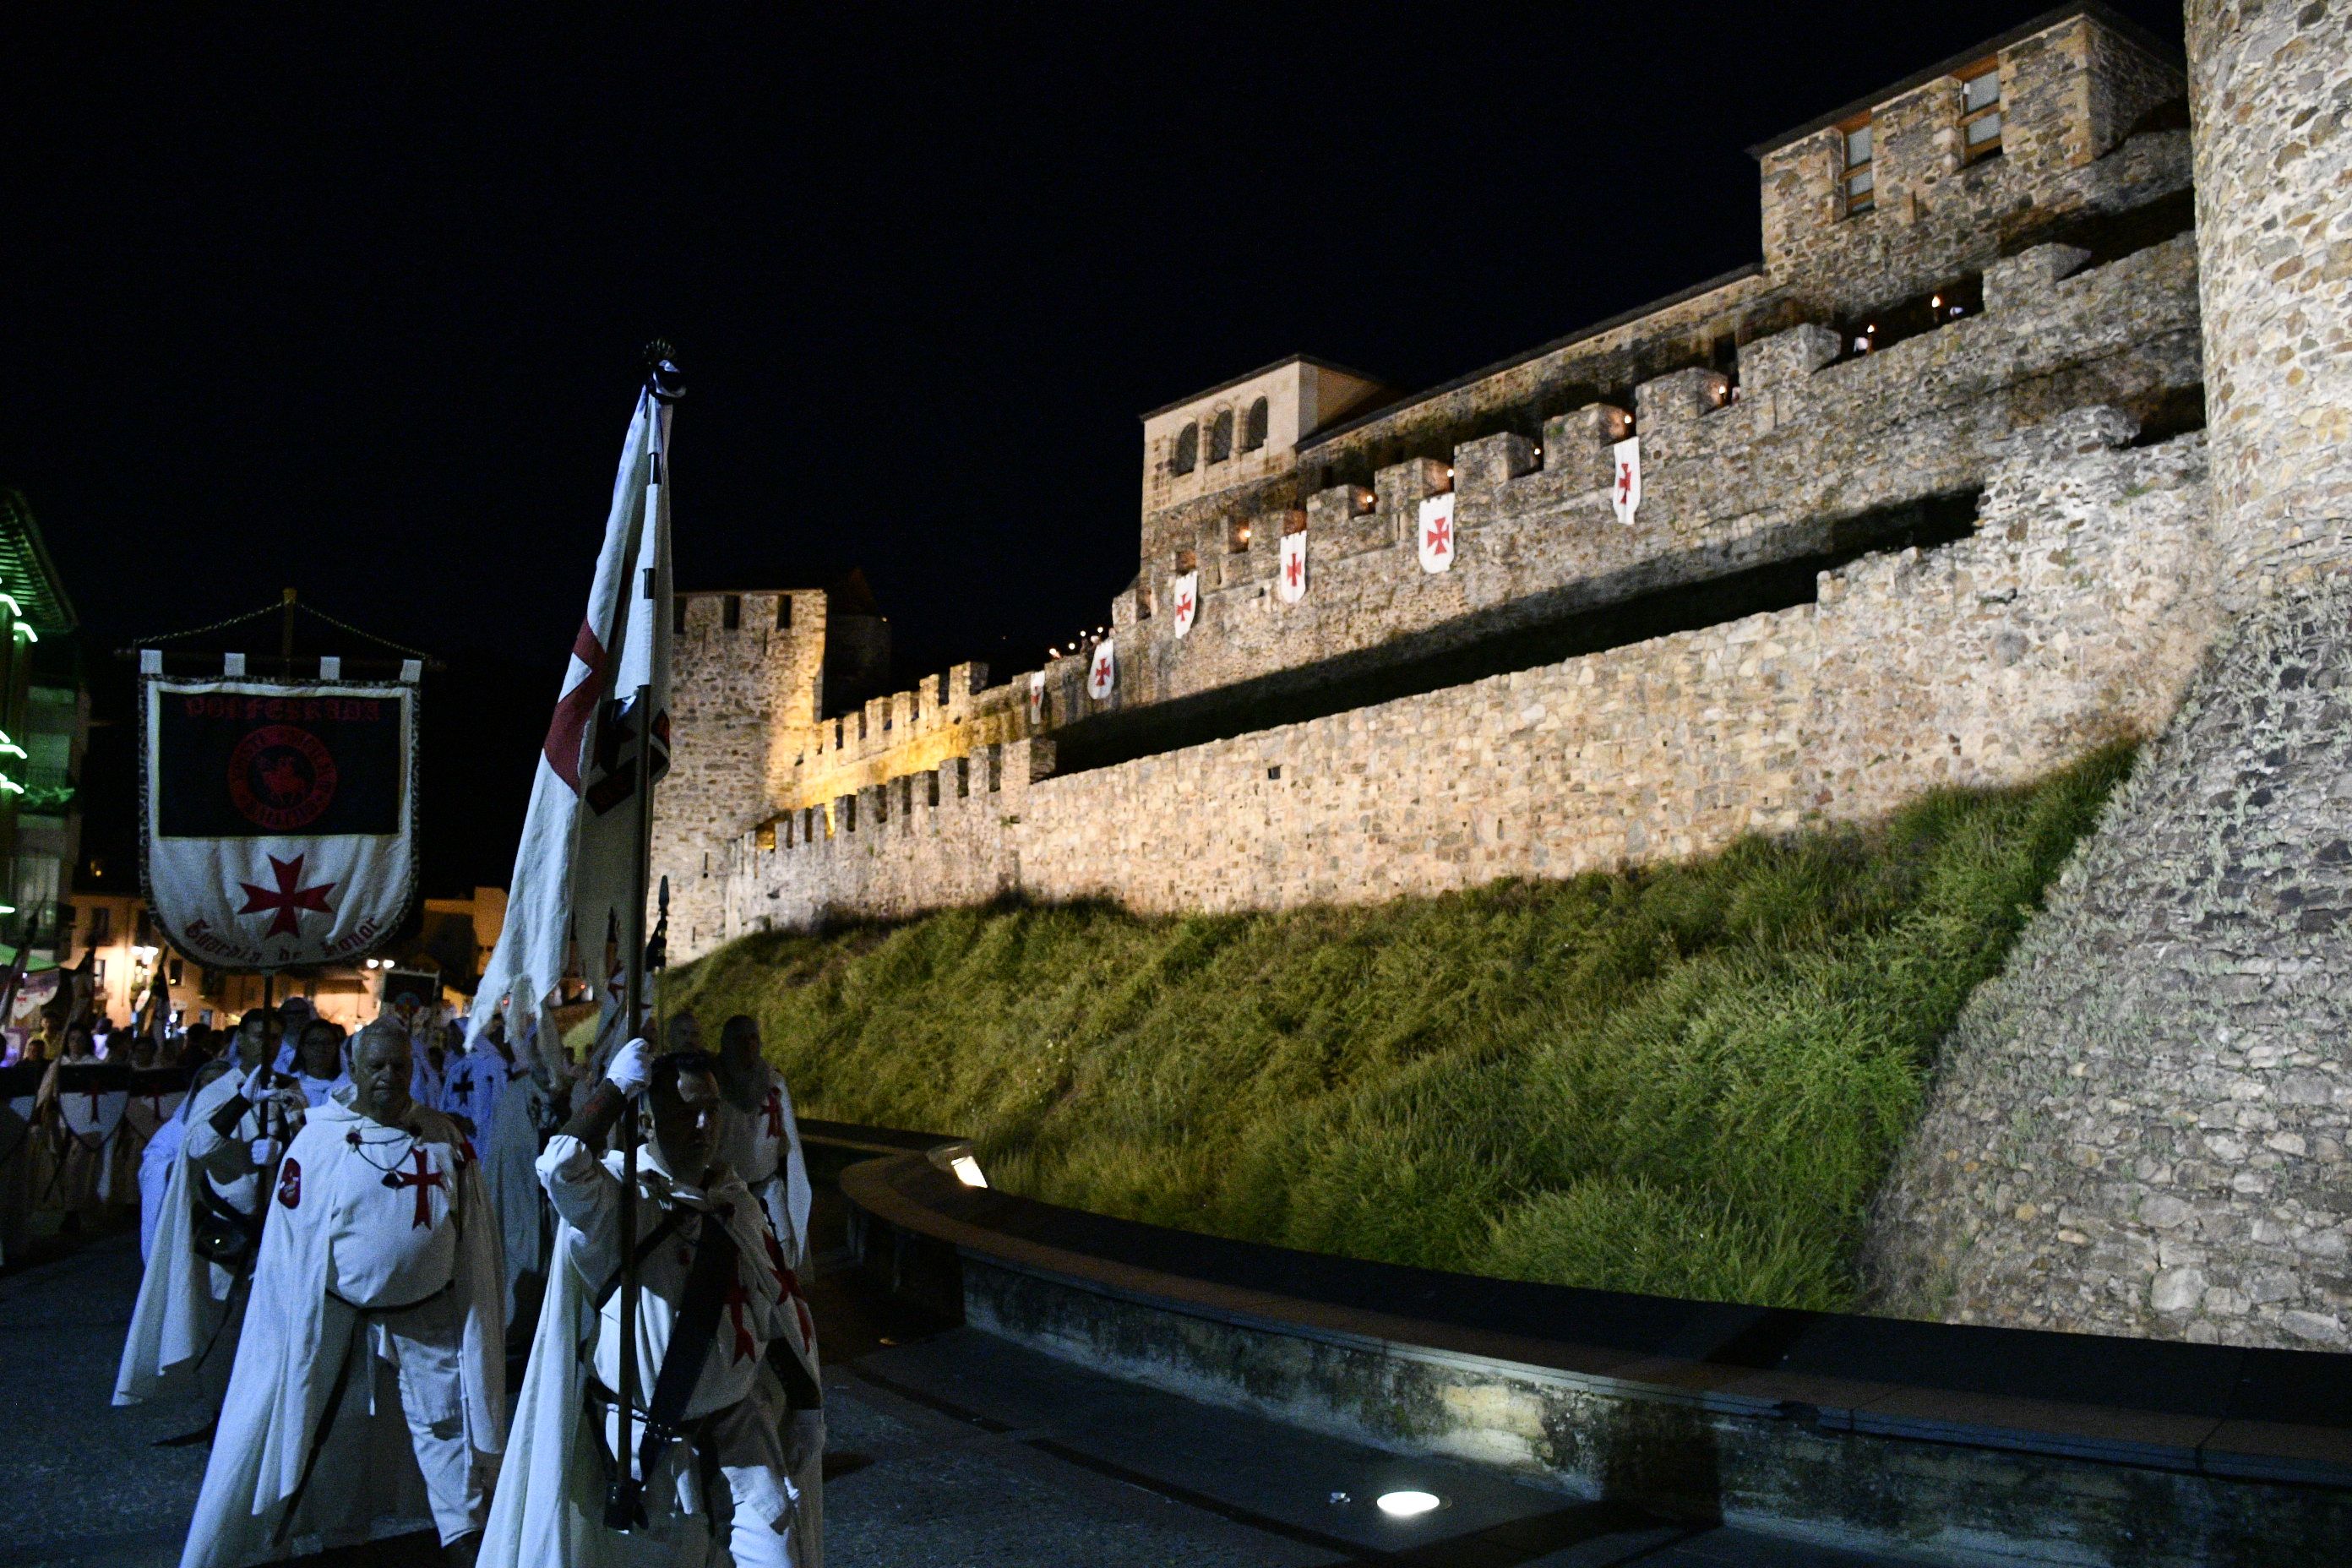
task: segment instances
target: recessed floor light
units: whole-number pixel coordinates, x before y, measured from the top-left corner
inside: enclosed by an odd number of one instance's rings
[[[1376,1505],[1387,1516],[1402,1519],[1413,1518],[1442,1507],[1443,1500],[1435,1494],[1425,1491],[1406,1489],[1386,1492],[1377,1497]]]

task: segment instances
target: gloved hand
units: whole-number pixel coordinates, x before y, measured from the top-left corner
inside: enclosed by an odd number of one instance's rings
[[[257,1102],[276,1091],[272,1088],[273,1072],[270,1064],[266,1061],[246,1073],[238,1091],[239,1097],[250,1102]]]
[[[788,1419],[784,1435],[787,1468],[797,1475],[812,1460],[820,1459],[824,1448],[825,1428],[823,1411],[819,1409],[804,1409],[793,1413]]]
[[[250,1147],[253,1163],[257,1167],[267,1168],[276,1163],[283,1152],[284,1146],[278,1139],[266,1137],[253,1142]]]
[[[649,1084],[652,1052],[646,1041],[642,1038],[633,1038],[616,1051],[604,1075],[627,1097],[633,1098],[642,1093]]]

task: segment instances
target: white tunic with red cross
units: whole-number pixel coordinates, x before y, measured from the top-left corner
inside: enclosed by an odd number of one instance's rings
[[[332,1294],[356,1306],[378,1310],[402,1307],[429,1299],[453,1279],[458,1256],[457,1184],[470,1177],[473,1152],[439,1116],[419,1115],[425,1134],[373,1121],[338,1102],[311,1110],[304,1136],[280,1166],[275,1201],[287,1209],[319,1207],[327,1236],[327,1287]]]

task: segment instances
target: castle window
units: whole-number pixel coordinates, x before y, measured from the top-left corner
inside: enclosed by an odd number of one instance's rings
[[[1870,119],[1866,117],[1842,129],[1843,181],[1842,189],[1844,216],[1852,216],[1871,211],[1874,204],[1874,179],[1872,167],[1874,130]]]
[[[1211,426],[1209,442],[1208,461],[1213,464],[1228,460],[1232,454],[1234,429],[1234,417],[1231,410],[1224,410],[1216,415]]]
[[[1253,534],[1252,525],[1247,518],[1235,517],[1228,521],[1227,550],[1229,553],[1243,553],[1249,549]]]
[[[688,600],[681,596],[673,599],[673,636],[684,636],[687,630]]]
[[[2002,115],[2000,69],[1996,61],[1962,79],[1962,132],[1964,162],[1972,163],[1998,154],[2001,151]]]
[[[1258,397],[1249,407],[1244,431],[1243,447],[1244,451],[1255,451],[1265,447],[1269,435],[1269,405],[1266,397]]]
[[[739,595],[727,595],[722,597],[722,630],[735,631],[740,629],[741,615],[741,600]]]
[[[1191,474],[1196,468],[1198,457],[1198,426],[1193,424],[1187,424],[1176,437],[1170,461],[1171,473],[1179,476]]]
[[[781,594],[777,596],[774,625],[776,629],[788,630],[793,627],[793,596],[788,594]]]

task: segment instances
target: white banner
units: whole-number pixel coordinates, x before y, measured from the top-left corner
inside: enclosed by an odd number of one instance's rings
[[[1283,534],[1280,539],[1276,589],[1278,597],[1285,603],[1297,603],[1304,597],[1307,587],[1307,531],[1302,530]]]
[[[1094,650],[1089,668],[1087,689],[1090,698],[1097,701],[1108,700],[1115,687],[1115,657],[1113,640],[1106,639],[1097,645]]]
[[[1614,477],[1612,488],[1612,503],[1619,522],[1631,526],[1642,499],[1642,482],[1639,437],[1635,436],[1613,444],[1612,454]]]
[[[568,954],[593,964],[609,932],[632,932],[637,848],[636,747],[650,734],[649,774],[657,780],[667,765],[671,596],[667,486],[669,399],[649,387],[640,394],[625,441],[587,605],[533,778],[505,922],[469,1013],[469,1042],[478,1039],[504,1002],[510,1038],[518,1038],[563,976]],[[540,1036],[546,1049],[561,1051],[552,1029]],[[641,689],[649,711],[637,710]]]
[[[251,679],[185,679],[142,676],[142,823],[146,885],[153,913],[172,946],[211,968],[249,972],[355,961],[390,937],[408,910],[414,889],[415,689],[405,682],[279,682]]]
[[[1171,584],[1173,613],[1173,631],[1176,637],[1181,639],[1189,634],[1197,617],[1198,608],[1197,583],[1198,575],[1197,571],[1184,574],[1174,578]]]
[[[1421,566],[1425,573],[1435,574],[1450,570],[1455,556],[1454,522],[1454,494],[1449,492],[1423,500],[1419,505],[1417,547]]]
[[[1043,670],[1030,673],[1028,686],[1028,721],[1033,731],[1042,726],[1045,708],[1045,676]]]

